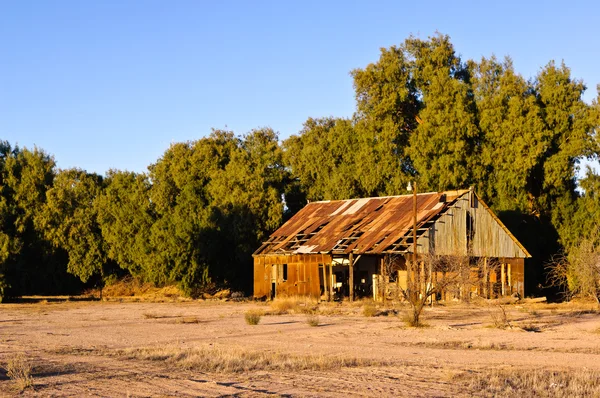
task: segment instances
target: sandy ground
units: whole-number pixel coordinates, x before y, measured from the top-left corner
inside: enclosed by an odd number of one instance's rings
[[[502,329],[491,327],[493,307],[478,305],[459,305],[439,306],[424,310],[425,328],[407,328],[398,316],[363,317],[360,305],[327,308],[332,315],[319,315],[320,325],[313,328],[306,323],[306,315],[292,314],[263,317],[259,325],[253,326],[245,324],[244,313],[255,308],[268,310],[268,305],[261,303],[199,302],[176,303],[73,302],[29,304],[1,304],[0,309],[0,368],[18,353],[24,353],[34,366],[34,387],[20,394],[26,396],[91,396],[124,397],[160,396],[179,397],[204,396],[322,396],[329,397],[378,396],[469,396],[472,392],[465,389],[459,375],[493,368],[570,370],[600,369],[600,314],[557,304],[511,305],[506,307],[512,328]],[[120,349],[142,347],[194,347],[203,345],[238,347],[247,350],[266,350],[297,355],[322,355],[387,361],[384,365],[353,367],[323,371],[224,373],[204,373],[170,366],[163,362],[128,359],[110,354]],[[0,395],[11,396],[19,394],[4,371],[0,371]]]

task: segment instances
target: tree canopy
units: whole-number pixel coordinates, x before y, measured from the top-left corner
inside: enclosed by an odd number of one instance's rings
[[[447,35],[437,34],[426,39],[410,37],[399,45],[381,49],[378,61],[352,71],[357,109],[351,117],[308,117],[301,130],[282,141],[271,128],[258,128],[240,136],[231,131],[215,130],[199,140],[172,144],[144,174],[111,169],[104,177],[78,169],[58,170],[52,157],[40,149],[22,149],[0,141],[0,295],[66,291],[81,283],[96,283],[116,272],[159,285],[178,283],[190,296],[215,283],[248,290],[252,279],[251,254],[283,221],[309,201],[403,194],[408,181],[418,181],[419,191],[438,191],[473,187],[538,257],[539,265],[559,249],[574,250],[582,238],[592,239],[600,221],[600,178],[591,168],[579,182],[577,178],[582,161],[599,159],[600,101],[584,102],[585,83],[573,77],[567,65],[550,61],[530,80],[517,73],[510,58],[483,57],[479,60],[462,60]]]

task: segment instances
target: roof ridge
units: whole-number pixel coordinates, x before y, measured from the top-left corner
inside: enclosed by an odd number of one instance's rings
[[[321,203],[328,203],[349,201],[353,200],[370,199],[385,199],[389,198],[410,197],[414,195],[411,192],[410,194],[398,195],[375,196],[371,197],[360,197],[344,199],[323,200],[317,201],[312,201],[306,204]],[[445,194],[448,195],[457,196],[457,197],[469,192],[469,189],[461,189],[463,190],[458,190],[438,191],[417,193],[417,196],[424,195],[431,195],[436,194],[441,195]]]

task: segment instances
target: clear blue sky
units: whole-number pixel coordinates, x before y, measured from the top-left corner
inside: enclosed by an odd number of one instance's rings
[[[438,31],[449,35],[462,59],[511,55],[517,70],[528,79],[550,60],[564,61],[587,86],[586,101],[596,98],[596,86],[600,81],[600,4],[596,1],[518,1],[487,2],[317,1],[158,1],[144,0],[60,1],[0,0],[0,138],[27,147],[39,146],[54,156],[60,168],[78,167],[103,174],[111,167],[141,172],[160,157],[170,143],[197,139],[210,133],[210,128],[230,128],[240,135],[256,127],[269,126],[280,132],[281,139],[298,132],[307,117],[350,116],[356,107],[350,71],[378,60],[379,48],[401,43],[411,33],[424,39]]]

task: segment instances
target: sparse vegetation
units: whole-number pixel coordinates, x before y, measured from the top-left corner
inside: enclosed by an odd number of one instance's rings
[[[306,319],[307,324],[310,326],[314,327],[319,326],[320,322],[319,317],[316,315],[308,315]]]
[[[363,305],[362,312],[365,317],[373,317],[377,315],[377,308],[374,304],[370,303],[366,303],[368,304]]]
[[[31,374],[32,368],[30,363],[26,358],[24,354],[20,353],[10,358],[7,364],[6,369],[6,373],[9,378],[13,381],[18,389],[22,391],[33,386],[33,378]]]
[[[469,391],[474,394],[492,397],[500,396],[505,397],[548,397],[559,398],[582,397],[595,397],[600,396],[600,372],[591,370],[569,371],[557,371],[538,369],[534,370],[512,369],[494,369],[492,370],[465,373],[459,376],[464,382]]]
[[[186,317],[182,317],[177,320],[177,323],[184,324],[196,324],[201,322],[199,318],[192,316],[188,316]]]
[[[505,307],[499,303],[494,306],[491,306],[488,310],[488,312],[492,322],[492,326],[499,329],[505,329],[511,326],[507,316]]]
[[[318,305],[317,301],[309,297],[297,296],[289,296],[285,297],[279,297],[270,302],[271,311],[267,314],[272,315],[279,315],[299,313],[306,314],[312,314],[318,311]]]
[[[262,316],[262,312],[257,310],[250,310],[245,313],[245,320],[248,325],[258,325],[260,322]]]
[[[216,372],[237,373],[261,370],[266,371],[289,371],[312,370],[318,371],[338,369],[344,367],[383,365],[385,361],[375,361],[337,356],[315,355],[301,356],[278,352],[262,351],[253,351],[235,347],[200,346],[192,348],[164,347],[117,350],[114,355],[130,359],[157,361],[187,369],[204,372]]]

